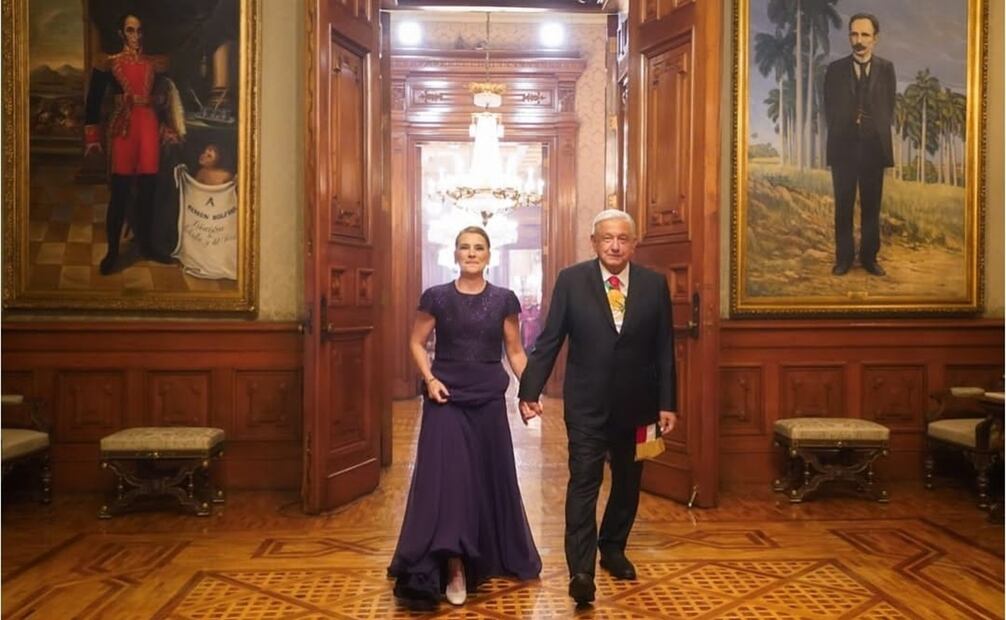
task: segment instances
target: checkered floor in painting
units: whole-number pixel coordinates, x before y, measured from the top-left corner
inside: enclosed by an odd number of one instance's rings
[[[146,291],[173,292],[220,291],[234,289],[237,283],[232,280],[213,280],[193,277],[183,272],[180,264],[162,264],[139,257],[128,230],[121,248],[120,271],[103,276],[97,267],[107,251],[105,218],[109,194],[107,184],[82,184],[75,181],[76,167],[47,165],[33,167],[29,196],[28,259],[29,268],[27,285],[28,291],[100,291],[129,293]]]

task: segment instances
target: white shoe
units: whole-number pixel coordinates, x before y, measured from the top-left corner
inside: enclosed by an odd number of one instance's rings
[[[448,559],[448,574],[451,575],[450,580],[446,588],[445,595],[449,603],[456,606],[463,605],[467,596],[464,568],[460,558],[454,558]]]

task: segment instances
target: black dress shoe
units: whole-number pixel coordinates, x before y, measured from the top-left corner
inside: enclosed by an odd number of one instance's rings
[[[634,566],[626,557],[622,552],[614,552],[607,554],[601,554],[600,565],[617,579],[628,580],[636,580],[636,572]]]
[[[99,272],[103,275],[108,275],[114,272],[115,270],[118,259],[118,254],[109,252],[101,261],[99,267]]]
[[[876,262],[871,262],[869,263],[864,263],[863,266],[864,270],[865,270],[872,275],[877,276],[882,276],[886,275],[886,271]]]
[[[850,268],[849,264],[836,263],[832,270],[832,275],[840,276],[844,275],[848,272]]]
[[[586,573],[577,573],[571,579],[569,585],[569,595],[579,605],[585,605],[594,601],[595,595],[595,586],[593,576]]]

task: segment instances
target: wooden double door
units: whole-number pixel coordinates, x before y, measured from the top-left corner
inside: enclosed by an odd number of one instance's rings
[[[391,346],[404,348],[391,312],[393,225],[390,210],[391,107],[397,97],[390,91],[390,65],[377,0],[308,0],[306,209],[305,222],[304,420],[305,428],[304,507],[309,513],[329,509],[372,491],[379,482],[381,463],[390,459],[390,438]],[[644,489],[704,507],[715,504],[718,481],[717,365],[719,310],[719,204],[722,12],[721,2],[632,0],[610,35],[617,43],[609,76],[608,140],[609,201],[632,213],[641,227],[638,260],[667,274],[677,325],[681,424],[668,439],[670,449],[657,461],[646,464]],[[565,198],[575,210],[575,195]]]

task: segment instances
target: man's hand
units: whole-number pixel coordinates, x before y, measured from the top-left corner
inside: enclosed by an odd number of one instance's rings
[[[671,411],[661,410],[659,413],[659,427],[662,435],[666,435],[673,431],[678,419],[678,413]]]
[[[519,403],[519,409],[523,423],[527,425],[528,421],[534,418],[542,415],[543,411],[542,404],[538,401],[525,401],[521,400]]]

